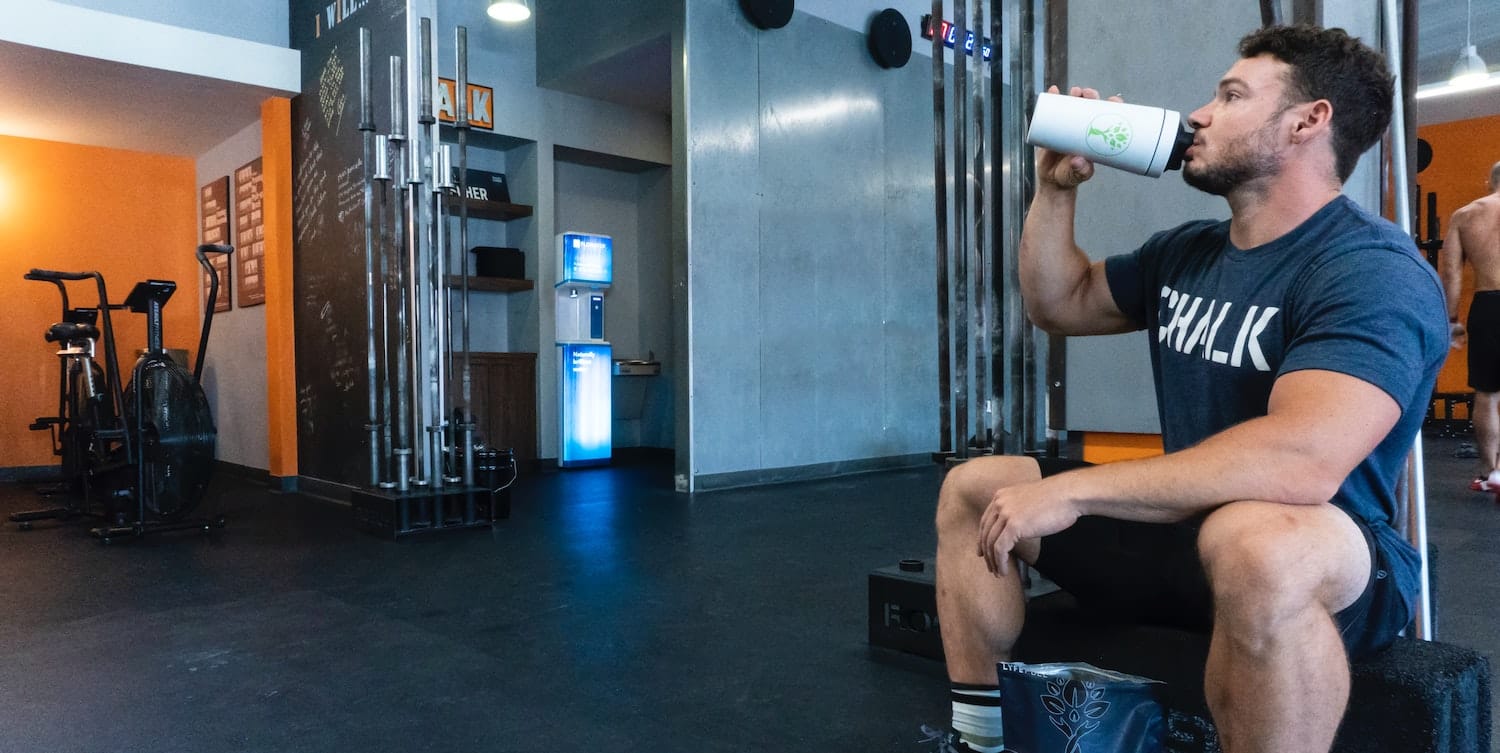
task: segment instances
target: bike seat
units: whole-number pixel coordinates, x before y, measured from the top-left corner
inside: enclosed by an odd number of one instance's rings
[[[47,342],[67,342],[84,339],[97,340],[99,336],[99,331],[95,325],[85,323],[64,322],[51,325],[45,336]]]

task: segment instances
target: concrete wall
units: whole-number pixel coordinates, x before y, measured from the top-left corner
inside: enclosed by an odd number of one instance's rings
[[[1211,11],[1217,22],[1185,30],[1179,20],[1210,12],[1197,0],[1170,0],[1140,5],[1124,16],[1107,0],[1071,0],[1069,4],[1069,80],[1061,84],[1089,86],[1131,101],[1179,109],[1184,118],[1211,98],[1217,81],[1238,57],[1236,46],[1240,38],[1261,25],[1256,3],[1216,1]],[[1156,231],[1194,218],[1228,218],[1227,203],[1186,186],[1177,172],[1155,180],[1104,168],[1080,191],[1077,242],[1095,258],[1131,251]],[[1065,428],[1071,430],[1156,433],[1159,429],[1145,333],[1067,340],[1067,414]],[[1324,3],[1324,24],[1343,26],[1372,44],[1380,44],[1374,32],[1376,4],[1360,0],[1330,0]],[[1346,194],[1368,207],[1378,203],[1379,189],[1373,149],[1346,185]],[[1141,44],[1141,39],[1157,39],[1157,43]]]
[[[675,170],[680,242],[687,248],[674,273],[686,287],[690,406],[683,420],[692,443],[685,468],[680,428],[678,488],[707,488],[909,461],[937,447],[937,424],[932,408],[936,363],[931,158],[930,68],[919,64],[886,72],[870,59],[863,34],[800,12],[784,29],[762,32],[750,25],[736,4],[687,3],[681,59],[686,67],[674,84],[674,128],[682,133]]]
[[[269,469],[265,306],[241,308],[238,301],[232,301],[231,310],[215,314],[203,374],[203,382],[218,428],[217,459],[257,469]],[[200,187],[215,179],[231,175],[231,205],[233,170],[262,155],[261,124],[255,123],[199,157],[196,162],[196,185]],[[188,298],[201,314],[207,293],[198,275],[197,298]],[[220,301],[227,296],[232,299],[238,281],[232,276],[228,290],[219,290]],[[231,206],[230,228],[232,235],[236,216]],[[201,201],[198,225],[201,230]]]
[[[288,46],[288,3],[283,0],[215,0],[209,3],[202,0],[57,0],[70,5],[120,15],[282,47]]]
[[[544,86],[554,86],[643,43],[668,35],[675,26],[683,0],[597,0],[590,2],[575,0],[536,0],[534,15],[538,39],[545,40],[537,49],[537,84]]]
[[[1094,87],[1107,95],[1117,93],[1131,101],[1177,109],[1183,117],[1209,100],[1220,77],[1237,57],[1234,45],[1243,34],[1259,25],[1259,8],[1253,3],[1219,3],[1214,15],[1219,21],[1185,33],[1176,20],[1204,13],[1202,3],[1194,0],[1167,0],[1135,8],[1131,14],[1119,14],[1105,0],[1071,0],[1069,7],[1069,81],[1056,83]],[[1104,168],[1080,190],[1076,241],[1095,259],[1133,250],[1156,231],[1197,217],[1228,218],[1229,211],[1223,200],[1188,187],[1174,171],[1154,180]],[[1067,339],[1067,429],[1072,430],[1138,432],[1159,431],[1145,333]],[[1169,44],[1140,44],[1140,40],[1159,36],[1162,29],[1178,29]]]

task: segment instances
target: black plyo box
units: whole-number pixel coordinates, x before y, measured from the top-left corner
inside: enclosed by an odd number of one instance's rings
[[[944,658],[936,605],[932,560],[923,560],[923,569],[917,572],[903,571],[896,565],[880,568],[868,575],[869,644],[935,659]]]

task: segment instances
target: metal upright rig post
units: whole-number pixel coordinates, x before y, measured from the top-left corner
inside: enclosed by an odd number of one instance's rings
[[[459,162],[458,176],[459,196],[459,247],[461,274],[461,312],[462,364],[461,387],[462,481],[467,488],[475,484],[474,463],[474,420],[471,412],[472,400],[468,250],[468,222],[467,137],[469,126],[467,29],[460,25],[456,30],[456,121]]]
[[[951,306],[950,298],[946,154],[946,117],[944,36],[942,32],[943,0],[933,0],[930,20],[932,44],[934,132],[934,161],[936,286],[938,326],[938,354],[940,453],[945,455],[954,451],[953,426],[953,404],[954,392],[951,367],[950,332]]]
[[[378,318],[380,325],[380,378],[379,382],[381,427],[380,436],[380,454],[381,470],[377,485],[382,488],[394,488],[392,461],[392,397],[391,392],[392,354],[389,298],[391,294],[390,266],[391,242],[388,223],[391,207],[389,196],[392,186],[389,136],[378,134],[375,139],[375,160],[372,178],[380,184],[380,200],[377,238],[378,242],[378,272],[380,283],[380,313]]]
[[[392,129],[389,141],[394,169],[393,186],[396,196],[393,226],[395,238],[394,288],[397,305],[395,356],[395,435],[392,453],[397,472],[396,489],[402,493],[409,491],[411,484],[411,412],[408,371],[409,348],[408,300],[404,258],[410,241],[407,196],[409,189],[405,181],[406,164],[402,150],[405,144],[405,103],[402,82],[406,75],[402,59],[397,55],[390,58]]]
[[[377,379],[375,333],[375,280],[373,215],[374,207],[372,162],[374,158],[374,109],[371,94],[371,36],[368,28],[359,28],[359,68],[360,116],[359,129],[362,135],[364,261],[366,290],[365,299],[365,314],[367,357],[367,421],[369,465],[369,485],[373,487],[380,483],[380,426],[377,416]]]

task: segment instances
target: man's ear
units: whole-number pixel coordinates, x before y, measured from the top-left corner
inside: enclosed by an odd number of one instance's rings
[[[1327,99],[1319,99],[1298,106],[1297,111],[1300,115],[1292,124],[1291,140],[1295,144],[1300,144],[1313,140],[1331,132],[1331,121],[1333,114],[1332,104]]]

